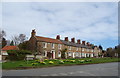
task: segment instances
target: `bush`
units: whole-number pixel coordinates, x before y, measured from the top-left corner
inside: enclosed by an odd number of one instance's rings
[[[45,65],[47,63],[45,62],[40,62],[40,63]]]
[[[32,66],[37,66],[39,64],[37,63],[32,63]]]
[[[49,64],[54,64],[54,62],[53,61],[49,61]]]
[[[58,62],[61,64],[64,64],[64,62],[62,61]]]
[[[32,54],[32,52],[25,50],[9,50],[7,51],[8,55],[8,59],[12,61],[20,60],[24,60],[26,55],[28,54]]]
[[[75,63],[75,60],[70,60],[71,63]]]

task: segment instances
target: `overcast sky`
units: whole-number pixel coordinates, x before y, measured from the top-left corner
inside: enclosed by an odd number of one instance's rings
[[[84,40],[88,42],[92,43],[96,45],[102,45],[104,48],[105,49],[109,47],[113,47],[117,45],[118,43],[118,19],[117,21],[118,15],[118,3],[108,2],[97,2],[99,3],[89,2],[64,2],[59,3],[53,2],[45,2],[47,3],[39,2],[7,2],[2,4],[2,28],[6,31],[7,35],[6,37],[7,39],[11,39],[11,36],[21,34],[26,34],[29,40],[30,34],[32,29],[36,29],[36,33],[39,37],[40,36],[55,38],[58,33],[61,37],[61,39],[64,39],[64,37],[68,36],[69,38],[70,41],[72,37],[75,37],[76,41],[78,39]]]

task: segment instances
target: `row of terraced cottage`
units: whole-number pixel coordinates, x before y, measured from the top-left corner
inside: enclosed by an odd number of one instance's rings
[[[48,58],[54,59],[57,58],[61,58],[61,54],[62,50],[66,49],[65,56],[67,58],[71,57],[72,58],[90,57],[98,57],[99,53],[101,53],[101,50],[96,46],[91,45],[88,41],[87,43],[84,41],[80,41],[82,40],[78,39],[77,42],[75,42],[75,38],[71,38],[71,40],[68,39],[68,37],[64,37],[66,38],[63,40],[60,39],[60,35],[58,35],[57,34],[56,39],[44,37],[38,36],[36,36],[36,31],[34,30],[32,30],[31,34],[31,38],[29,40],[29,47],[32,47],[29,49],[33,52],[37,52],[39,54]]]

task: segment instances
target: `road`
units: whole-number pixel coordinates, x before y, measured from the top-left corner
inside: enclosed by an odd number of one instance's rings
[[[82,65],[66,66],[53,67],[43,68],[32,69],[20,70],[3,70],[2,73],[3,76],[118,76],[118,63],[116,62],[114,63],[108,63],[98,64]]]

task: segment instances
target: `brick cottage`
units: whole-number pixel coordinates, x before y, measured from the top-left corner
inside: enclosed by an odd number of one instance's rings
[[[101,52],[102,51],[98,48],[100,47],[94,46],[88,42],[86,44],[86,41],[81,41],[79,38],[76,43],[75,41],[75,38],[71,38],[71,42],[68,38],[69,37],[65,37],[65,39],[63,40],[60,39],[60,35],[58,35],[57,34],[56,39],[39,36],[36,36],[36,31],[34,30],[32,30],[30,39],[29,40],[29,44],[30,50],[34,53],[36,53],[41,55],[45,57],[47,57],[53,59],[57,58],[61,58],[61,52],[66,49],[65,56],[67,58],[72,57],[70,58],[75,58],[90,57],[98,57],[98,56]]]

